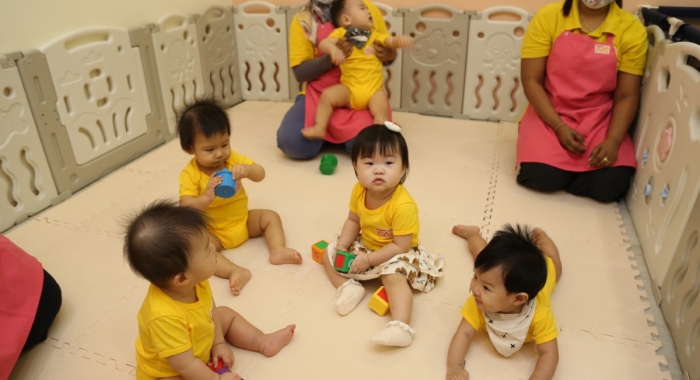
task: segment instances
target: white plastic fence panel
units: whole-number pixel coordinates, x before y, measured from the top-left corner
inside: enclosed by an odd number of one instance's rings
[[[500,6],[490,8],[471,16],[467,57],[463,113],[472,119],[510,121],[517,121],[523,114],[527,103],[520,77],[520,54],[524,33],[529,24],[529,14],[522,9],[508,6]],[[517,20],[491,19],[496,15],[514,15]]]
[[[53,199],[57,197],[57,192],[29,105],[19,73],[12,59],[0,54],[0,231],[7,229],[19,221],[50,206]]]
[[[285,100],[290,98],[289,83],[289,71],[287,43],[287,31],[286,12],[277,9],[274,4],[260,1],[250,1],[242,4],[236,8],[234,15],[236,41],[238,48],[238,56],[243,99],[250,100]],[[252,13],[258,10],[262,13]]]
[[[462,113],[469,24],[468,12],[443,5],[432,4],[409,10],[404,15],[404,33],[415,37],[414,46],[403,53],[401,100],[402,109],[408,112],[434,114],[452,117]]]
[[[399,109],[401,106],[401,92],[402,70],[402,49],[398,49],[396,58],[391,65],[383,67],[384,81],[384,88],[389,98],[392,109]],[[374,3],[381,11],[388,30],[389,34],[393,36],[404,34],[403,29],[403,15],[390,6],[380,3]]]
[[[635,141],[638,166],[627,201],[652,279],[659,284],[663,283],[672,258],[688,220],[691,209],[697,200],[700,189],[700,101],[700,72],[687,63],[694,59],[700,59],[700,46],[686,42],[668,44],[662,41],[665,45],[647,84],[644,89],[643,100]]]
[[[170,134],[176,135],[176,115],[184,105],[204,96],[205,90],[195,20],[193,16],[181,14],[169,14],[160,18],[157,23],[157,27],[153,34],[153,40],[161,87]]]
[[[655,25],[646,26],[649,44],[647,54],[647,59],[644,71],[643,80],[643,84],[646,85],[651,74],[655,67],[661,52],[662,47],[664,44],[660,43],[666,39],[665,34],[661,28]]]
[[[239,77],[238,61],[234,33],[233,10],[216,5],[208,8],[200,14],[196,21],[198,35],[200,39],[200,56],[202,60],[203,75],[206,92],[228,108],[234,105],[242,100]]]
[[[88,28],[59,37],[40,49],[45,54],[57,98],[56,107],[61,123],[66,129],[77,165],[82,165],[106,153],[117,149],[147,132],[146,116],[151,112],[148,100],[139,50],[131,47],[128,30],[119,28]]]
[[[700,246],[698,246],[700,226],[700,202],[696,202],[681,237],[662,288],[662,298],[661,307],[674,339],[677,355],[683,369],[687,372],[690,379],[700,379],[700,361],[696,360],[700,357],[700,299],[698,295],[700,288],[698,281],[700,277]]]

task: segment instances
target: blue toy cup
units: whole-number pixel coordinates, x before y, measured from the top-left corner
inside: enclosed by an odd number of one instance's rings
[[[215,195],[222,198],[229,198],[235,195],[236,191],[236,180],[234,179],[230,170],[224,168],[224,169],[217,171],[215,174],[222,177],[222,182],[215,189]]]

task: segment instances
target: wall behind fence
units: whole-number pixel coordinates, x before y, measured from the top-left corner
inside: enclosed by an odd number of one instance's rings
[[[231,0],[121,0],[117,1],[89,0],[63,0],[59,1],[23,0],[0,0],[0,52],[5,53],[39,47],[55,38],[82,28],[112,26],[130,29],[148,23],[153,23],[166,13],[184,13],[195,14],[212,5],[232,6]]]
[[[112,26],[130,28],[154,21],[163,15],[174,12],[194,14],[211,5],[239,5],[246,0],[128,0],[112,1],[74,0],[52,1],[28,0],[1,0],[0,5],[0,52],[7,53],[13,51],[39,47],[56,37],[85,27]],[[502,0],[498,1],[478,0],[442,0],[438,2],[431,2],[424,0],[380,0],[391,7],[417,7],[431,3],[438,3],[451,6],[458,9],[483,10],[496,5],[505,5],[518,7],[532,13],[551,0]],[[697,6],[697,0],[624,0],[624,8],[633,13],[640,4],[678,6]],[[275,5],[294,5],[304,2],[300,0],[269,0]]]
[[[437,1],[415,0],[379,0],[377,1],[396,8],[415,8],[429,4],[441,4],[451,6],[458,9],[473,10],[482,10],[496,6],[511,6],[523,9],[528,12],[533,13],[543,6],[555,0],[500,0],[496,1],[490,0],[443,0]],[[623,0],[624,9],[634,13],[639,5],[646,5],[685,6],[698,6],[698,0]],[[302,0],[265,0],[277,5],[295,5],[304,1]],[[249,0],[232,0],[233,5],[239,5]],[[10,0],[14,2],[18,0]]]

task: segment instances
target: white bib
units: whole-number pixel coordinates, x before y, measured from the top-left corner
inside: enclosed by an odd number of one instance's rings
[[[525,304],[522,310],[519,314],[509,314],[491,313],[483,312],[486,327],[490,338],[494,346],[498,352],[507,357],[518,351],[522,346],[527,336],[535,312],[536,304],[536,299],[532,299]]]

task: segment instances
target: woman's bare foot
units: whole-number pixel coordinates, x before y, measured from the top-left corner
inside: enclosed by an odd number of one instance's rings
[[[452,233],[463,238],[467,240],[471,237],[475,235],[480,235],[480,228],[476,226],[470,225],[457,225],[452,228]]]
[[[265,334],[260,342],[258,351],[267,357],[270,357],[275,355],[291,341],[296,327],[297,326],[293,324],[270,334]]]
[[[251,273],[248,269],[237,267],[233,272],[229,278],[230,283],[230,287],[231,293],[235,296],[239,295],[241,290],[251,278]]]
[[[295,250],[290,248],[282,247],[271,251],[269,259],[270,263],[278,265],[281,264],[301,264],[302,260],[301,254]]]
[[[317,126],[313,126],[315,127],[304,128],[301,132],[303,136],[307,139],[313,140],[314,139],[323,139],[325,136],[325,129],[321,128]]]

